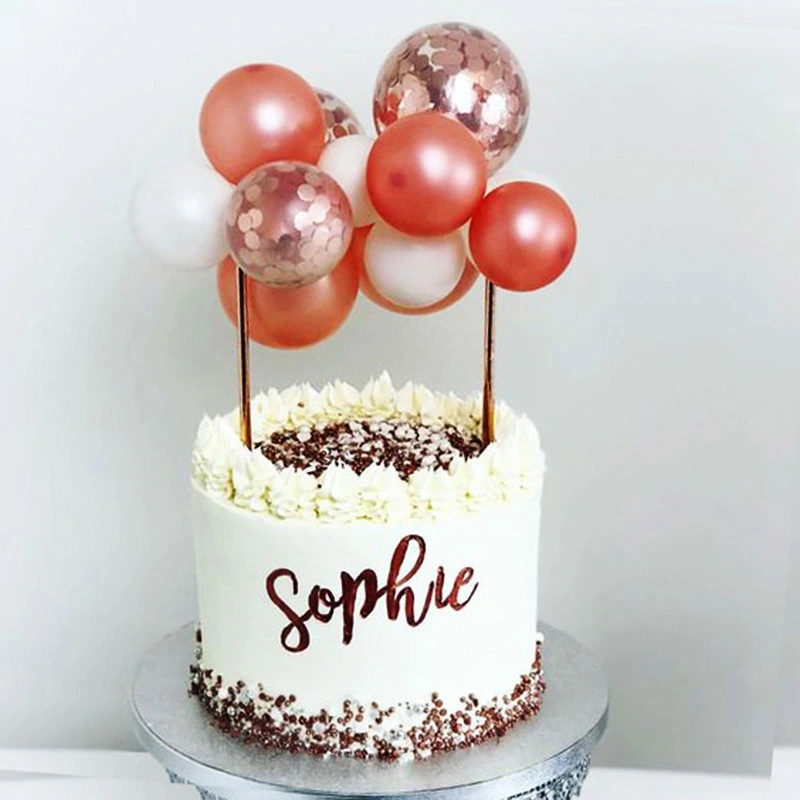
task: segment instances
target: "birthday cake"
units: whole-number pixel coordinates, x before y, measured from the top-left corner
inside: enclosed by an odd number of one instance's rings
[[[479,436],[481,408],[478,398],[464,400],[410,383],[396,391],[386,374],[360,391],[339,381],[317,391],[306,385],[254,396],[252,403],[253,450],[241,445],[238,411],[201,422],[192,460],[193,506],[199,609],[198,660],[192,671],[191,690],[223,731],[246,740],[296,751],[394,759],[470,746],[503,734],[515,723],[538,712],[544,690],[536,617],[539,520],[544,461],[534,425],[501,404],[496,411],[496,441],[483,449]]]
[[[196,659],[189,687],[216,727],[245,742],[305,753],[391,760],[418,758],[495,739],[540,709],[543,693],[541,641],[537,632],[537,568],[543,457],[533,423],[493,400],[495,289],[530,293],[555,281],[570,263],[576,244],[576,222],[564,198],[542,176],[501,170],[518,147],[528,122],[530,99],[521,63],[499,38],[476,26],[456,22],[427,25],[401,40],[381,66],[371,102],[377,138],[367,135],[348,104],[281,65],[252,63],[230,70],[213,85],[201,106],[200,137],[209,165],[180,165],[157,172],[138,186],[131,208],[133,229],[148,252],[183,270],[214,268],[221,307],[237,330],[239,406],[234,412],[201,421],[192,458],[193,524],[199,606]],[[316,391],[306,384],[250,396],[249,342],[284,351],[314,345],[333,335],[346,321],[360,295],[389,312],[409,317],[437,313],[461,301],[481,275],[485,282],[482,396],[463,399],[409,383],[396,390],[387,374],[359,389],[338,381]],[[450,358],[453,347],[432,357]]]

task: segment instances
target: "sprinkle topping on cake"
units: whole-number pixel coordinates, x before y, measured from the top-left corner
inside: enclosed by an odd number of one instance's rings
[[[259,445],[262,453],[277,467],[284,469],[289,467],[309,473],[318,478],[331,465],[348,467],[360,476],[371,464],[394,468],[402,479],[406,480],[419,469],[446,469],[456,457],[468,459],[479,455],[483,447],[477,434],[451,424],[427,426],[422,424],[395,420],[356,420],[276,431],[264,442]]]

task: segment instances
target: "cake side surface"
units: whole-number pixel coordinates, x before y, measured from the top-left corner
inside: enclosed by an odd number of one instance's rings
[[[379,404],[360,401],[334,413],[315,411],[307,392],[291,392],[303,420],[281,412],[274,421],[263,407],[254,414],[263,442],[277,431],[292,431],[294,448],[300,431],[321,431],[333,421],[368,420],[384,449],[390,449],[398,426],[408,425],[423,446],[445,454],[433,469],[421,466],[401,479],[404,454],[394,459],[400,467],[380,463],[320,465],[317,474],[269,462],[261,450],[245,451],[223,432],[226,425],[235,432],[235,417],[217,418],[213,448],[201,430],[195,455],[192,505],[202,646],[192,688],[223,730],[246,739],[295,750],[387,758],[418,756],[472,744],[502,733],[516,721],[538,711],[543,687],[537,641],[536,597],[542,458],[533,426],[506,409],[498,415],[498,441],[479,455],[465,458],[433,437],[448,424],[460,430],[466,443],[477,420],[471,402],[429,394],[435,401],[404,410],[373,385],[364,390],[382,398]],[[345,434],[363,436],[356,425]]]

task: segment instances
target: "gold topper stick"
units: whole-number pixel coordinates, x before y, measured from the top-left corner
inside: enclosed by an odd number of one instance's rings
[[[494,422],[495,412],[493,377],[495,333],[495,284],[487,278],[485,282],[484,307],[484,370],[482,414],[482,440],[485,447],[495,440]]]
[[[249,335],[248,324],[247,293],[247,281],[245,272],[237,265],[236,272],[237,310],[238,358],[239,396],[240,424],[240,437],[242,442],[248,449],[252,449],[252,433],[250,407]]]

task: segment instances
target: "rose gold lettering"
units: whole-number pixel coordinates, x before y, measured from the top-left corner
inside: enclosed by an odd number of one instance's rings
[[[348,573],[343,571],[340,576],[342,589],[341,603],[343,607],[343,644],[349,644],[352,640],[357,598],[359,587],[364,585],[364,599],[360,611],[361,618],[366,618],[374,609],[380,597],[386,590],[378,588],[378,580],[374,571],[370,569],[364,569],[355,579]]]
[[[466,606],[472,599],[477,589],[479,584],[476,582],[468,595],[462,602],[458,598],[460,590],[468,584],[474,576],[474,570],[470,567],[464,567],[457,575],[453,585],[453,588],[448,598],[449,605],[456,611],[460,610]]]
[[[317,584],[309,591],[306,610],[300,614],[288,604],[278,591],[276,584],[280,579],[289,578],[292,596],[299,595],[299,583],[294,571],[284,568],[273,570],[266,578],[266,591],[270,600],[284,615],[289,622],[281,631],[281,644],[288,652],[301,652],[309,646],[311,637],[307,623],[313,619],[323,624],[331,623],[338,608],[342,608],[342,642],[346,645],[352,641],[356,616],[366,618],[375,611],[381,598],[385,597],[386,614],[389,620],[396,621],[402,617],[410,627],[418,627],[427,617],[431,608],[461,610],[472,600],[479,585],[475,581],[465,598],[461,599],[462,592],[474,579],[474,569],[468,566],[459,570],[448,593],[445,568],[439,565],[434,579],[427,583],[421,607],[417,610],[418,598],[413,587],[409,585],[422,569],[426,555],[426,542],[420,535],[408,535],[401,539],[393,551],[385,585],[381,586],[374,569],[364,569],[355,577],[345,571],[340,572],[341,594],[337,597],[332,589]],[[412,546],[416,548],[416,555],[411,558],[408,553]]]
[[[278,594],[275,584],[279,578],[286,577],[290,578],[292,586],[292,594],[296,596],[299,590],[297,577],[293,571],[284,568],[273,570],[266,579],[266,591],[271,601],[282,611],[290,623],[284,627],[281,633],[281,645],[290,652],[299,652],[306,649],[310,642],[310,635],[306,623],[312,616],[311,611],[307,611],[300,617]],[[297,634],[297,642],[293,645],[288,641],[295,630]]]

